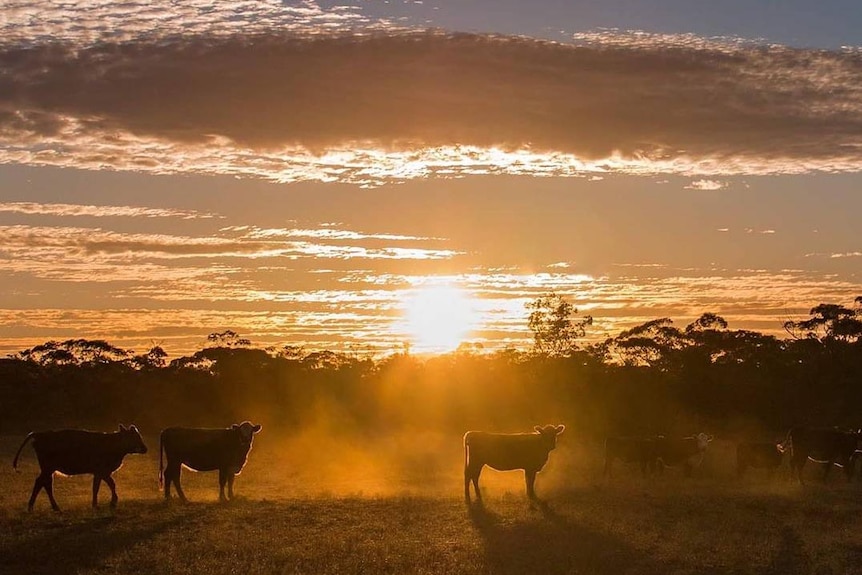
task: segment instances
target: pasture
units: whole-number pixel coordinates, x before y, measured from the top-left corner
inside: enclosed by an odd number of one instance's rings
[[[459,436],[425,435],[350,443],[324,437],[280,438],[265,431],[256,441],[247,466],[236,482],[237,499],[224,505],[217,502],[217,474],[183,472],[183,484],[192,503],[165,505],[158,489],[158,439],[147,435],[148,455],[129,456],[117,474],[119,507],[111,512],[104,486],[98,511],[89,508],[91,477],[56,478],[55,493],[63,513],[52,513],[43,493],[30,514],[25,507],[38,467],[31,447],[25,448],[16,474],[10,463],[23,436],[0,437],[0,574],[111,573],[178,574],[385,573],[502,574],[750,573],[755,574],[862,573],[862,484],[850,484],[837,472],[824,484],[815,480],[816,466],[807,467],[808,484],[801,486],[754,471],[740,482],[733,477],[732,445],[717,440],[696,476],[686,480],[678,469],[668,469],[663,476],[641,479],[638,471],[617,462],[612,480],[601,479],[602,458],[597,446],[564,435],[536,484],[544,504],[532,504],[525,498],[522,472],[482,472],[483,506],[463,502],[463,457]]]

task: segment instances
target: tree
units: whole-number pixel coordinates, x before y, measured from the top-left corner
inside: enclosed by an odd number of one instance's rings
[[[672,320],[668,318],[659,318],[642,324],[622,332],[607,343],[608,353],[623,365],[634,366],[658,366],[666,362],[671,353],[684,347],[686,343],[683,333],[672,325]]]
[[[129,360],[131,365],[135,368],[141,370],[147,370],[164,368],[166,364],[166,359],[168,355],[161,346],[155,345],[147,353],[136,355]]]
[[[50,341],[18,353],[17,358],[27,361],[32,361],[44,366],[53,365],[72,365],[87,366],[112,363],[125,360],[132,352],[112,345],[106,341],[102,340],[71,339],[62,342]]]
[[[554,292],[550,292],[525,305],[530,312],[528,322],[529,329],[534,333],[534,352],[541,356],[560,357],[568,357],[577,349],[577,340],[585,335],[586,328],[592,324],[593,318],[589,316],[573,320],[572,316],[577,313],[577,309],[562,296]]]
[[[226,330],[222,332],[216,332],[210,333],[207,337],[208,342],[215,344],[215,347],[226,347],[230,348],[243,347],[247,347],[251,346],[251,341],[246,338],[242,338],[235,332],[231,330]]]
[[[822,303],[811,309],[809,313],[812,317],[807,320],[794,321],[790,320],[784,323],[784,330],[797,339],[807,338],[818,339],[822,342],[835,341],[849,342],[859,340],[862,336],[862,295],[854,299],[856,307],[852,309],[838,304],[832,304]]]

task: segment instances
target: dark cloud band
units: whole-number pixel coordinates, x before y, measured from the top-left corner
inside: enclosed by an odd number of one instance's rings
[[[191,37],[147,43],[103,44],[86,47],[49,45],[4,48],[0,54],[0,148],[31,146],[40,137],[63,138],[65,126],[74,119],[76,134],[107,135],[119,131],[182,145],[208,145],[270,153],[287,148],[320,152],[360,145],[396,152],[412,152],[436,147],[463,146],[564,154],[589,161],[617,158],[628,161],[660,162],[665,170],[675,164],[727,163],[726,172],[745,172],[747,164],[772,165],[777,173],[788,169],[857,170],[862,164],[862,55],[855,52],[808,51],[777,47],[669,42],[561,44],[522,38],[464,34],[381,32],[365,35],[311,36],[260,34],[250,37]]]

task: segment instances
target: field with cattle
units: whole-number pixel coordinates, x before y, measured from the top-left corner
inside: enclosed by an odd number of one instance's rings
[[[146,455],[129,455],[115,476],[120,500],[115,512],[108,507],[109,492],[103,485],[99,509],[90,509],[91,477],[57,477],[54,490],[63,513],[52,513],[43,493],[30,514],[25,505],[39,468],[31,449],[26,447],[16,474],[9,465],[22,436],[0,437],[0,459],[7,462],[0,470],[0,573],[91,573],[204,574],[308,573],[750,573],[862,573],[862,484],[849,483],[840,472],[820,483],[818,465],[805,467],[806,485],[789,482],[784,468],[770,481],[760,469],[739,480],[734,477],[733,442],[716,439],[692,478],[671,467],[660,476],[642,478],[638,469],[617,462],[610,479],[603,479],[601,446],[575,433],[563,433],[536,485],[541,502],[532,503],[525,497],[523,472],[482,472],[483,505],[466,505],[463,498],[463,455],[460,435],[422,434],[383,437],[358,443],[330,437],[264,432],[257,438],[246,468],[236,481],[236,501],[218,503],[217,473],[182,473],[189,504],[165,504],[158,487],[158,436],[144,434],[150,450]]]
[[[805,485],[789,480],[788,461],[770,479],[764,469],[751,469],[737,479],[734,449],[741,441],[768,447],[784,441],[789,429],[808,425],[849,442],[841,461],[849,463],[862,427],[862,331],[850,333],[843,308],[817,306],[811,320],[795,325],[801,336],[786,340],[742,330],[729,330],[722,318],[708,313],[683,330],[658,319],[591,347],[568,341],[557,352],[505,350],[488,354],[471,348],[428,359],[398,351],[379,359],[355,353],[259,348],[229,332],[217,334],[210,347],[169,362],[159,347],[138,355],[96,339],[50,342],[0,360],[0,507],[0,574],[102,573],[183,574],[357,573],[662,574],[831,574],[862,573],[862,483],[836,470],[823,482],[821,467],[811,462],[804,468]],[[99,509],[90,509],[92,475],[55,478],[55,494],[62,513],[54,513],[43,492],[30,513],[26,505],[39,470],[32,443],[25,446],[16,473],[10,464],[27,432],[67,428],[109,431],[135,423],[150,451],[128,456],[115,474],[120,505],[110,510],[108,488],[103,484]],[[175,426],[225,429],[246,419],[262,426],[230,502],[219,503],[218,472],[181,473],[188,504],[165,503],[158,484],[160,430]],[[464,437],[466,430],[502,433],[531,431],[535,425],[566,426],[536,482],[537,503],[527,499],[523,472],[482,471],[480,481],[485,503],[464,504]],[[607,437],[640,438],[634,449],[666,449],[688,435],[712,439],[698,468],[687,478],[679,466],[644,478],[638,465],[616,461],[605,478],[603,448]]]

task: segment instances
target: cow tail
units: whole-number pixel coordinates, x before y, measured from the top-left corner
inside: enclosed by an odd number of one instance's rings
[[[17,473],[17,465],[20,454],[26,444],[31,440],[34,435],[34,432],[30,432],[26,437],[20,446],[14,458],[13,463],[13,468]]]
[[[158,477],[159,481],[159,487],[161,490],[164,486],[163,461],[163,434],[160,434],[159,443],[159,473]]]

